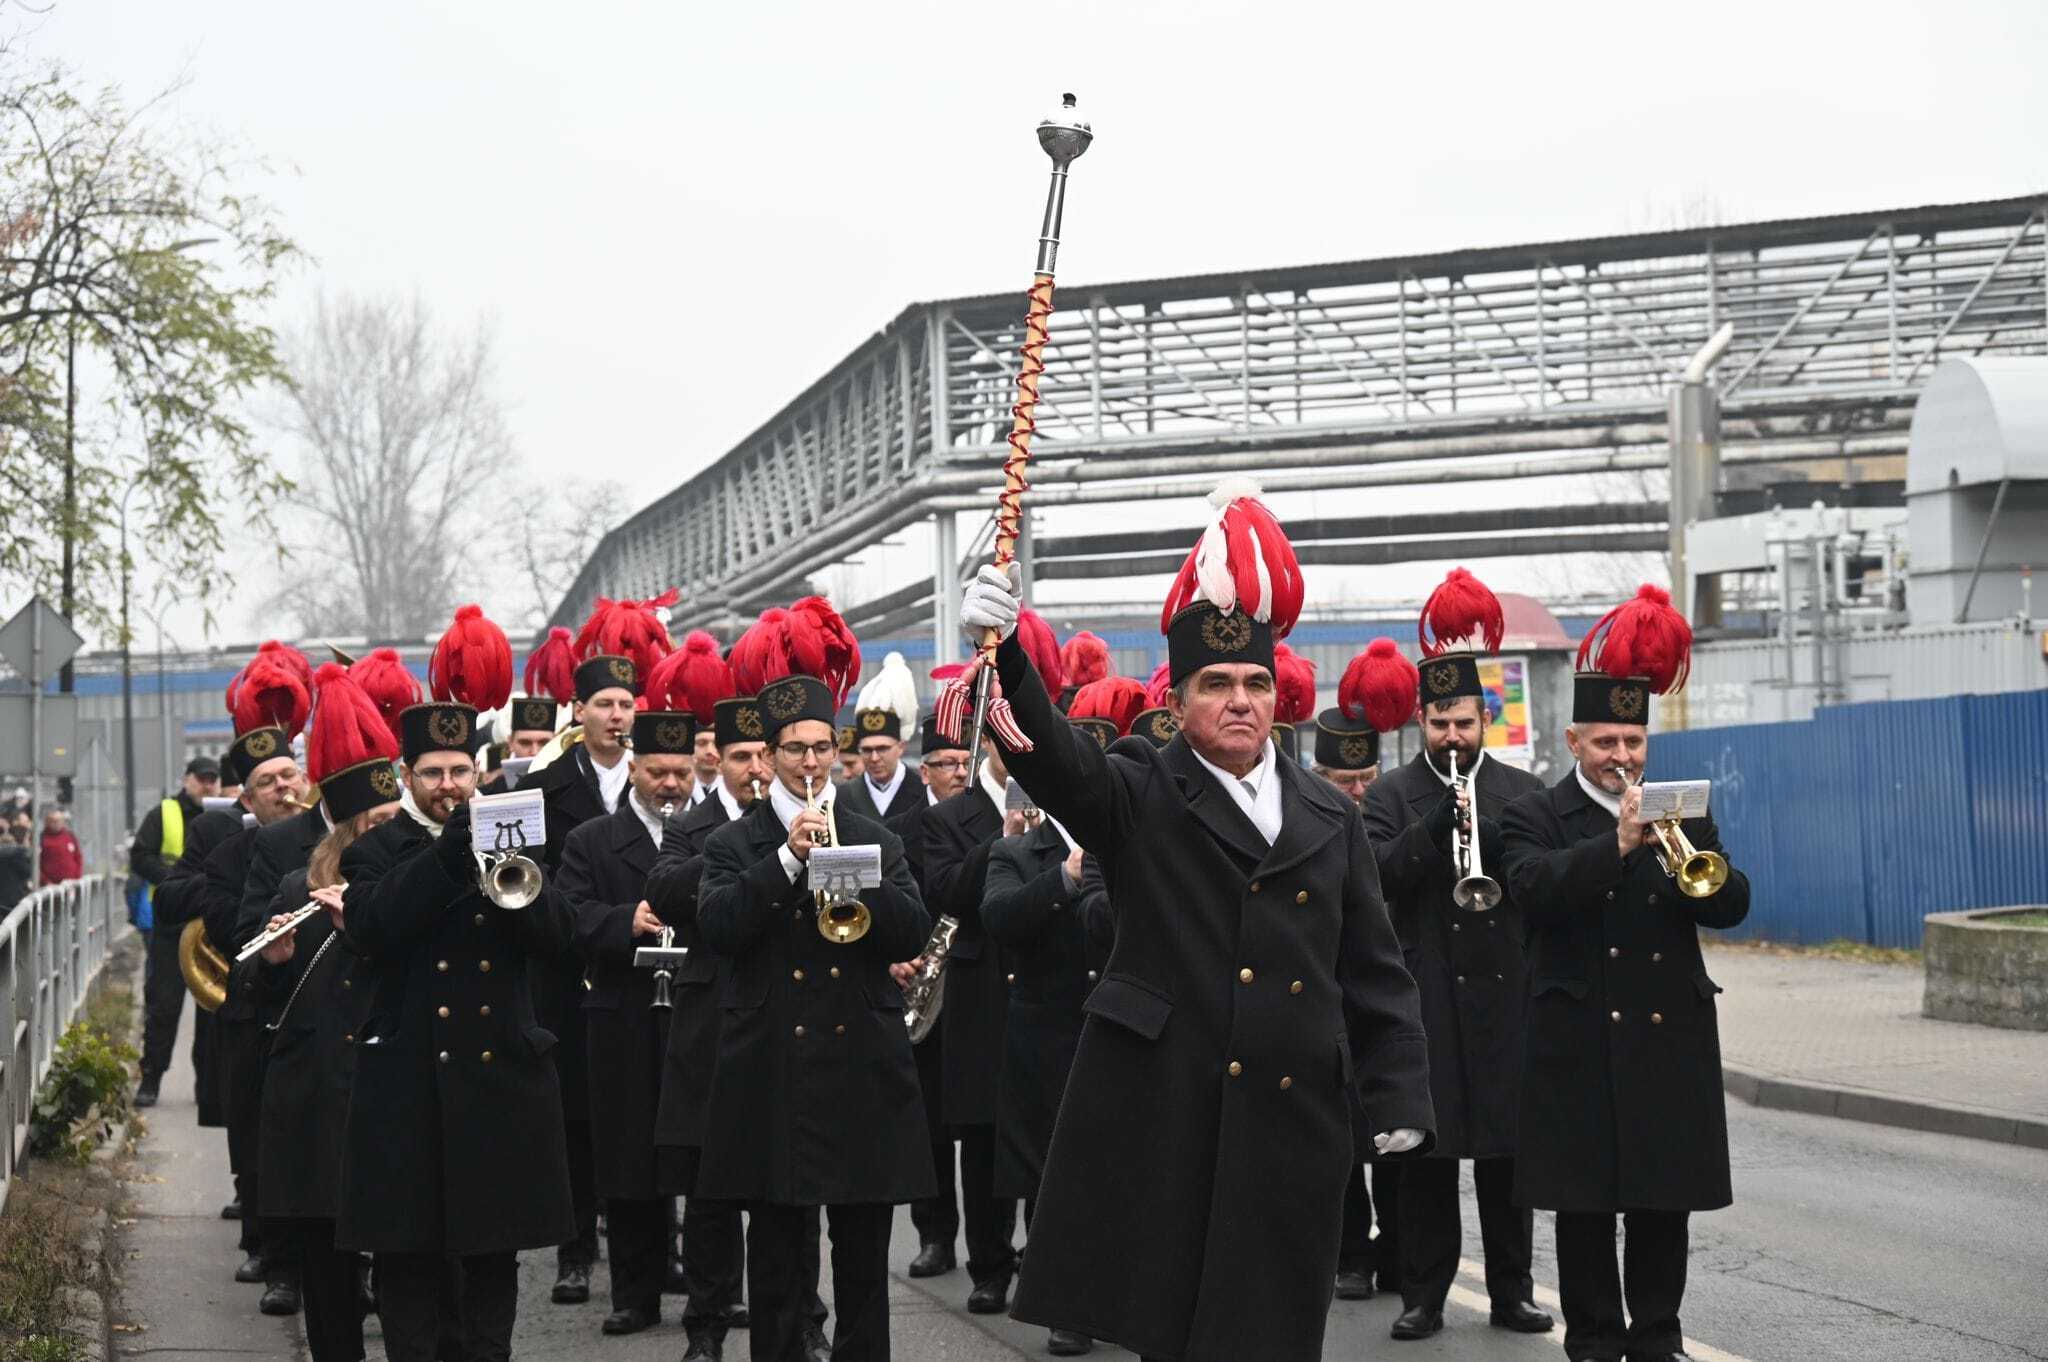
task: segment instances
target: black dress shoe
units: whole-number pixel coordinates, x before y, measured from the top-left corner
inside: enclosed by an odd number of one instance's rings
[[[551,1292],[551,1301],[556,1304],[566,1305],[587,1303],[590,1297],[590,1272],[588,1267],[571,1265],[561,1269]]]
[[[1375,1292],[1371,1276],[1369,1272],[1340,1270],[1336,1276],[1334,1293],[1337,1300],[1369,1300],[1374,1298]]]
[[[1391,1338],[1398,1340],[1418,1340],[1431,1336],[1443,1328],[1443,1315],[1441,1310],[1422,1305],[1406,1308],[1391,1327]]]
[[[674,1295],[688,1295],[688,1278],[681,1260],[677,1258],[670,1258],[667,1265],[663,1287],[663,1294]]]
[[[909,1276],[913,1278],[927,1278],[952,1272],[958,1267],[954,1248],[951,1244],[925,1243],[909,1265]]]
[[[628,1307],[613,1312],[604,1319],[601,1326],[602,1333],[608,1335],[625,1335],[639,1332],[659,1323],[658,1313],[635,1307]]]
[[[297,1314],[301,1306],[301,1289],[296,1283],[284,1282],[274,1282],[269,1284],[259,1301],[259,1309],[262,1314],[270,1316],[288,1316]]]
[[[735,1302],[725,1309],[725,1324],[728,1329],[747,1329],[750,1324],[750,1316],[748,1306],[743,1302]]]
[[[1682,1351],[1675,1351],[1667,1353],[1643,1354],[1629,1354],[1626,1362],[1694,1362],[1690,1355]]]
[[[681,1362],[722,1362],[722,1340],[706,1333],[691,1338]]]
[[[243,1219],[243,1208],[240,1199],[236,1198],[225,1204],[220,1211],[220,1218],[224,1220],[237,1221]]]
[[[1047,1350],[1053,1356],[1079,1356],[1091,1353],[1095,1342],[1087,1336],[1076,1332],[1054,1329],[1049,1331]]]
[[[263,1283],[268,1279],[263,1259],[258,1254],[248,1254],[234,1271],[234,1280],[239,1283],[248,1284]]]
[[[821,1326],[813,1322],[806,1322],[802,1332],[802,1355],[806,1362],[831,1362],[832,1354],[832,1346]]]
[[[133,1104],[138,1109],[154,1107],[159,1099],[160,1075],[144,1075],[140,1080]]]
[[[1542,1333],[1550,1331],[1554,1326],[1554,1319],[1550,1314],[1528,1301],[1520,1301],[1505,1309],[1494,1308],[1490,1313],[1489,1322],[1492,1326],[1524,1333]]]
[[[967,1300],[967,1310],[973,1314],[1001,1314],[1007,1309],[1008,1296],[1011,1278],[1009,1272],[1005,1271],[992,1274],[974,1286]]]

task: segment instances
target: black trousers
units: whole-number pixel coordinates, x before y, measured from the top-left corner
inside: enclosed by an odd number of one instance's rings
[[[148,944],[144,992],[144,1036],[140,1068],[144,1076],[160,1076],[168,1070],[172,1061],[187,990],[178,967],[178,930],[167,928],[152,933]]]
[[[1375,1276],[1381,1289],[1391,1289],[1400,1279],[1399,1191],[1403,1174],[1401,1164],[1371,1164],[1371,1183],[1368,1189],[1366,1165],[1354,1165],[1343,1199],[1339,1271],[1359,1271]],[[1378,1204],[1379,1237],[1373,1237],[1376,1197]]]
[[[364,1355],[362,1317],[358,1301],[358,1254],[334,1247],[335,1221],[331,1219],[292,1219],[272,1222],[289,1241],[302,1272],[303,1331],[313,1362],[360,1362]]]
[[[1557,1212],[1556,1239],[1561,1302],[1565,1325],[1564,1349],[1571,1362],[1618,1362],[1622,1358],[1669,1354],[1683,1347],[1679,1311],[1685,1285],[1688,1245],[1688,1212],[1628,1211],[1623,1214],[1626,1232],[1623,1262],[1617,1272],[1614,1213]]]
[[[1015,1270],[1016,1199],[1000,1199],[993,1193],[997,1135],[994,1125],[969,1125],[956,1128],[960,1145],[961,1200],[965,1221],[968,1274],[976,1284]]]
[[[911,1217],[922,1244],[954,1245],[960,1228],[960,1211],[956,1193],[954,1141],[951,1130],[940,1119],[942,1086],[942,1031],[936,1027],[913,1050],[927,1121],[938,1191],[935,1196],[911,1203]]]
[[[636,1200],[608,1198],[605,1203],[605,1237],[608,1250],[611,1288],[610,1297],[613,1311],[636,1307],[659,1317],[661,1295],[666,1273],[669,1219],[667,1198]]]
[[[815,1293],[815,1267],[807,1275],[805,1243],[819,1208],[749,1204],[748,1279],[751,1296],[750,1355],[756,1362],[802,1362],[802,1334]],[[893,1207],[887,1204],[833,1205],[823,1209],[830,1228],[837,1319],[833,1333],[833,1362],[888,1362],[890,1355],[888,1296],[888,1250],[893,1224]]]
[[[510,1357],[518,1290],[515,1252],[460,1257],[459,1272],[450,1273],[450,1259],[433,1253],[378,1253],[376,1260],[380,1318],[387,1362],[438,1362],[444,1338],[459,1338],[471,1362],[503,1362]]]
[[[576,1226],[576,1237],[557,1247],[556,1258],[558,1275],[572,1267],[588,1270],[596,1261],[598,1201],[595,1188],[591,1126],[588,1120],[566,1119],[565,1140],[570,1187]]]
[[[682,1258],[688,1294],[682,1323],[690,1340],[706,1335],[722,1340],[727,1332],[726,1313],[739,1300],[746,1253],[740,1204],[691,1196],[684,1200]]]
[[[214,1022],[219,1045],[220,1097],[225,1110],[231,1164],[237,1197],[243,1205],[239,1244],[243,1252],[264,1258],[269,1282],[296,1282],[300,1276],[293,1238],[275,1222],[261,1217],[260,1159],[258,1150],[264,1070],[269,1038],[260,1020],[218,1020]]]
[[[1457,1270],[1463,1248],[1458,1159],[1432,1158],[1409,1162],[1401,1172],[1400,1217],[1401,1289],[1404,1307],[1425,1306],[1441,1311]],[[1514,1163],[1510,1157],[1473,1160],[1474,1177],[1488,1293],[1493,1310],[1505,1310],[1531,1297],[1534,1283],[1530,1272],[1534,1213],[1513,1203]]]

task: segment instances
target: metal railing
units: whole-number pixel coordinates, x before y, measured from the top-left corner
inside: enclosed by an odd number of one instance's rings
[[[2029,197],[1196,276],[1061,287],[1051,323],[1034,471],[1036,505],[1133,500],[1166,490],[1197,496],[1222,471],[1316,469],[1277,480],[1300,490],[1436,481],[1461,459],[1460,476],[1508,478],[1663,463],[1667,388],[1688,357],[1727,321],[1736,339],[1716,373],[1728,460],[1785,462],[1901,453],[1913,398],[1941,358],[2048,349],[2048,198]],[[555,612],[553,623],[576,624],[598,594],[641,595],[681,586],[680,625],[742,614],[820,566],[819,547],[845,558],[934,512],[986,506],[1008,429],[1022,293],[959,298],[911,306],[722,457],[606,535]]]
[[[0,1053],[0,1110],[4,1110],[8,1130],[0,1145],[0,1208],[4,1206],[25,1148],[36,1091],[50,1068],[60,1036],[81,1011],[91,984],[104,964],[116,933],[128,929],[119,876],[94,875],[37,891],[23,899],[0,922],[0,1025],[6,1026],[6,1046]]]

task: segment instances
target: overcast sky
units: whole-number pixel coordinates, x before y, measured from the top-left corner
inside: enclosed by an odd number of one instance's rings
[[[292,279],[277,320],[292,322],[317,289],[421,293],[448,323],[496,318],[504,389],[523,456],[573,479],[617,477],[638,506],[716,457],[912,300],[1024,287],[1046,166],[1031,129],[1063,89],[1079,91],[1099,139],[1074,176],[1062,284],[1592,234],[1666,225],[1685,202],[1706,199],[1727,222],[2010,195],[2048,189],[2048,3],[1382,5],[1358,3],[841,4],[409,3],[359,6],[216,1],[56,0],[44,18],[13,16],[19,47],[143,95],[188,70],[178,110],[268,156],[282,172],[262,187],[315,262]],[[243,638],[256,625],[225,607],[225,632]]]

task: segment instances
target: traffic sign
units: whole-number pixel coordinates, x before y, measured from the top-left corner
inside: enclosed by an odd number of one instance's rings
[[[0,657],[33,686],[38,686],[72,659],[83,648],[84,640],[57,610],[37,595],[0,628]]]

